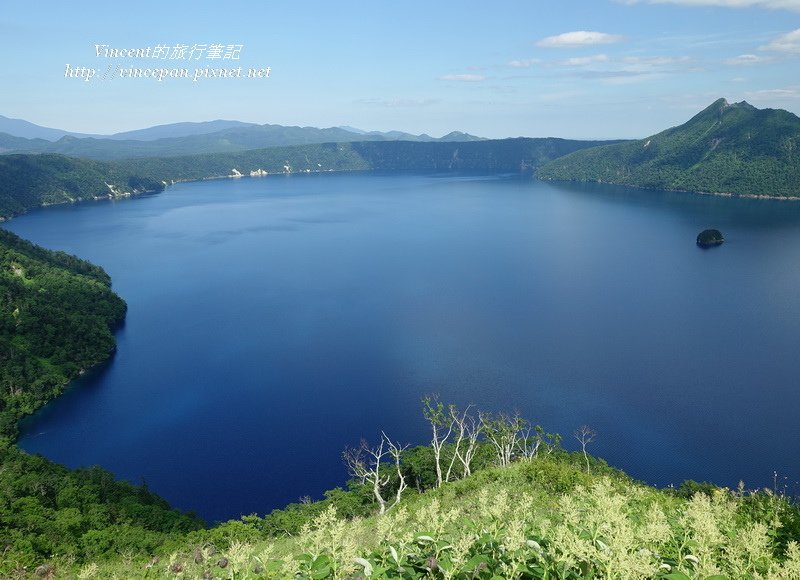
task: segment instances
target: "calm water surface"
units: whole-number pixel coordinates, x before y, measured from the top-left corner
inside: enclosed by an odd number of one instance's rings
[[[529,420],[564,436],[566,448],[578,448],[571,432],[586,423],[599,433],[589,450],[638,478],[662,486],[693,479],[726,485],[773,486],[773,474],[791,487],[800,476],[795,454],[800,438],[797,347],[800,342],[800,203],[722,198],[587,185],[548,184],[520,175],[348,173],[220,180],[174,186],[164,193],[135,199],[48,207],[12,220],[3,226],[47,248],[66,251],[103,266],[130,307],[114,358],[75,382],[66,395],[23,424],[22,447],[71,466],[98,464],[133,482],[145,481],[176,507],[195,510],[210,521],[264,513],[306,495],[316,498],[347,479],[340,452],[363,438],[377,442],[381,430],[402,443],[427,444],[419,397],[436,391],[444,401],[494,412],[519,410]],[[702,251],[693,241],[707,227],[718,227],[729,241],[719,247]]]

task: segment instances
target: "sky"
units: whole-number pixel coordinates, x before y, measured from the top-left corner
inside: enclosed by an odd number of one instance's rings
[[[800,115],[800,0],[497,0],[493,2],[378,1],[206,2],[151,1],[70,3],[50,0],[28,3],[0,0],[0,115],[73,132],[107,134],[178,122],[224,119],[255,123],[322,127],[349,126],[370,131],[402,131],[439,137],[455,130],[490,138],[527,136],[585,139],[642,138],[683,123],[720,97],[732,102],[746,101],[759,108],[781,108]],[[106,55],[104,48],[133,51]]]

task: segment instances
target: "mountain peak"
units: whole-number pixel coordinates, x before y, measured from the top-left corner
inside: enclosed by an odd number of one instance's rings
[[[539,171],[537,175],[547,179],[565,179],[585,181],[601,181],[653,189],[717,193],[731,195],[781,197],[800,197],[800,160],[796,153],[800,148],[800,118],[788,111],[777,109],[758,109],[745,101],[730,104],[724,99],[718,99],[682,125],[668,129],[645,139],[580,151],[554,161]]]

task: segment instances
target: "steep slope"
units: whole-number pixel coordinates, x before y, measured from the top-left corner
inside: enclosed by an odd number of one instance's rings
[[[745,102],[731,104],[720,98],[684,124],[643,139],[581,151],[554,161],[537,172],[537,177],[544,179],[605,182],[647,188],[751,196],[800,197],[800,118],[785,110],[757,109]]]
[[[126,307],[125,302],[110,290],[110,278],[101,268],[62,252],[48,251],[22,239],[10,232],[0,229],[0,378],[0,444],[14,437],[18,418],[33,412],[62,391],[66,383],[88,367],[108,357],[116,344],[109,328],[124,317]]]
[[[0,220],[8,218],[40,205],[60,203],[97,197],[107,197],[125,192],[131,193],[163,189],[163,184],[143,180],[131,175],[120,175],[113,166],[106,163],[84,159],[76,159],[58,155],[16,155],[0,156]]]

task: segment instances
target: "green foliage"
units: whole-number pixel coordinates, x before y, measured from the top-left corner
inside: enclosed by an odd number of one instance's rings
[[[28,455],[10,445],[15,439],[18,419],[33,412],[61,393],[67,382],[92,365],[107,358],[116,345],[110,329],[125,316],[126,303],[110,290],[110,278],[101,268],[62,252],[52,252],[34,245],[5,230],[0,230],[0,443],[0,577],[7,577],[45,564],[44,560],[58,557],[80,561],[116,557],[121,553],[151,553],[169,539],[203,527],[204,522],[195,516],[171,510],[163,499],[142,487],[114,481],[112,474],[97,467],[71,470],[42,458]]]
[[[0,219],[8,218],[40,205],[45,205],[97,198],[111,197],[125,192],[158,191],[163,189],[163,184],[144,177],[138,177],[132,174],[124,174],[116,167],[107,163],[85,159],[76,159],[54,154],[34,155],[19,155],[0,155]]]
[[[84,370],[108,357],[116,346],[110,328],[124,317],[126,306],[124,302],[109,289],[110,281],[103,269],[61,252],[50,252],[34,245],[5,230],[0,230],[0,437],[7,445],[16,435],[16,420],[33,412],[62,391],[66,383]]]
[[[72,470],[37,456],[30,456],[13,447],[0,451],[0,546],[5,547],[5,557],[0,562],[0,577],[7,577],[18,565],[29,567],[55,557],[66,557],[79,561],[113,558],[124,552],[152,554],[169,537],[178,537],[202,527],[204,522],[192,514],[184,514],[170,509],[166,501],[143,486],[135,486],[123,481],[115,481],[112,474],[96,466]]]
[[[580,457],[558,454],[515,463],[505,468],[489,468],[416,497],[413,501],[377,517],[343,518],[331,504],[316,513],[294,536],[269,541],[242,530],[248,526],[257,527],[257,518],[220,527],[229,534],[217,546],[204,541],[185,544],[149,562],[147,578],[202,577],[230,578],[381,579],[634,579],[707,580],[755,578],[790,580],[800,574],[800,548],[795,530],[782,541],[777,532],[782,514],[797,513],[797,507],[776,494],[721,490],[681,498],[619,477],[585,472]],[[127,563],[120,559],[84,565],[77,572],[89,578],[142,578],[143,562]]]
[[[699,245],[704,246],[708,246],[717,245],[723,242],[724,238],[722,234],[719,230],[715,229],[706,229],[701,232],[697,237],[696,242]]]
[[[645,139],[583,150],[556,160],[537,171],[537,177],[544,179],[583,181],[599,181],[645,188],[753,196],[792,197],[800,196],[800,118],[786,111],[769,109],[759,110],[743,102],[732,104],[721,98],[683,125],[669,129]]]
[[[8,218],[40,205],[164,190],[165,184],[237,175],[331,171],[424,169],[429,170],[515,170],[538,167],[557,157],[582,148],[594,146],[599,142],[553,139],[519,139],[454,142],[443,141],[431,142],[396,141],[334,142],[280,146],[234,152],[202,153],[203,149],[189,149],[196,154],[176,156],[176,149],[168,149],[169,157],[149,157],[110,161],[100,161],[67,157],[56,154],[0,155],[0,219]]]

